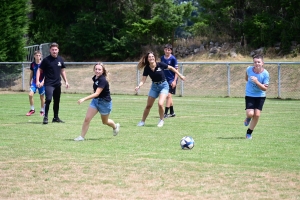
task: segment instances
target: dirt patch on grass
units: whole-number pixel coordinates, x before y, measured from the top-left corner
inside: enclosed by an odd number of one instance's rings
[[[237,167],[205,164],[200,166],[189,163],[174,163],[173,168],[164,168],[164,165],[159,160],[135,159],[128,161],[114,161],[110,163],[105,163],[100,159],[87,160],[69,159],[68,163],[58,159],[56,162],[44,160],[33,160],[29,161],[11,160],[11,162],[1,163],[1,185],[0,197],[7,199],[146,199],[215,199],[296,199],[300,197],[299,188],[299,183],[300,177],[299,173],[283,173],[270,170],[266,171],[251,173],[251,170],[245,171],[241,168],[241,171],[231,171]],[[159,170],[156,166],[160,166]]]

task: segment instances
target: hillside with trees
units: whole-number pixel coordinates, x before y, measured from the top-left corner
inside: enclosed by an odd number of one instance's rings
[[[58,1],[36,0],[3,0],[0,9],[0,27],[2,31],[0,41],[1,46],[0,53],[0,61],[21,61],[24,56],[23,46],[55,41],[59,43],[61,52],[75,61],[86,61],[100,58],[109,61],[120,61],[133,59],[139,56],[145,46],[153,46],[168,43],[175,44],[175,41],[181,38],[204,38],[208,41],[215,41],[223,37],[230,42],[241,42],[249,48],[256,49],[262,47],[279,47],[282,55],[288,54],[292,51],[298,53],[298,45],[294,45],[294,49],[291,49],[291,43],[298,44],[300,40],[299,36],[300,22],[300,1],[296,0],[259,0],[161,0],[132,0],[128,1],[118,0],[70,0]]]

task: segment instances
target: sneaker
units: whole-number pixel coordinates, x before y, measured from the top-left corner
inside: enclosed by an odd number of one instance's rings
[[[250,134],[246,134],[246,139],[252,139],[252,135]]]
[[[118,123],[117,122],[116,127],[117,128],[113,129],[113,136],[117,136],[120,129],[120,124]]]
[[[141,121],[136,125],[140,127],[142,126],[145,126],[145,122]]]
[[[78,136],[78,137],[73,140],[75,141],[84,141],[85,140],[82,136]]]
[[[55,123],[53,122],[58,123],[66,123],[59,118],[53,118],[52,123]]]
[[[26,115],[26,116],[30,116],[35,113],[35,110],[30,110]]]
[[[48,124],[48,118],[46,117],[44,117],[43,122],[43,124]]]
[[[168,118],[170,116],[168,114],[164,114],[164,118]]]
[[[251,120],[251,118],[245,118],[244,123],[245,126],[248,126]]]
[[[40,116],[44,116],[44,112],[42,111],[40,111]]]
[[[169,114],[168,117],[175,117],[176,115],[174,112],[173,114]]]
[[[157,126],[160,127],[162,127],[164,124],[164,120],[159,120],[159,122]]]

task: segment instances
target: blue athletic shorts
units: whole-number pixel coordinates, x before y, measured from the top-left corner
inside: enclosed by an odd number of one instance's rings
[[[45,87],[43,86],[39,88],[36,86],[36,83],[32,83],[30,87],[30,91],[32,91],[35,95],[37,88],[38,90],[40,95],[44,95],[45,93]]]
[[[149,92],[148,96],[155,98],[157,98],[161,93],[164,94],[168,95],[169,91],[169,85],[167,81],[165,81],[159,84],[153,83],[152,82],[151,88]]]
[[[99,98],[93,98],[89,106],[93,108],[98,110],[98,112],[102,115],[106,115],[110,114],[110,113],[112,109],[112,101],[109,102],[104,100],[105,99]]]

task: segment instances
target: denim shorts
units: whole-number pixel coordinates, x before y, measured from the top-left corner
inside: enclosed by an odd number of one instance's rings
[[[168,95],[169,91],[169,85],[167,81],[165,81],[159,84],[153,83],[152,82],[151,88],[149,92],[148,96],[155,98],[157,98],[161,93],[164,94]]]
[[[110,114],[110,113],[112,109],[112,101],[109,101],[109,102],[101,98],[93,98],[89,106],[93,108],[98,110],[98,112],[102,115],[106,115]]]
[[[40,95],[44,95],[45,93],[45,86],[43,86],[39,88],[37,87],[35,83],[32,83],[30,87],[30,91],[32,91],[35,95],[37,88],[38,90]]]

